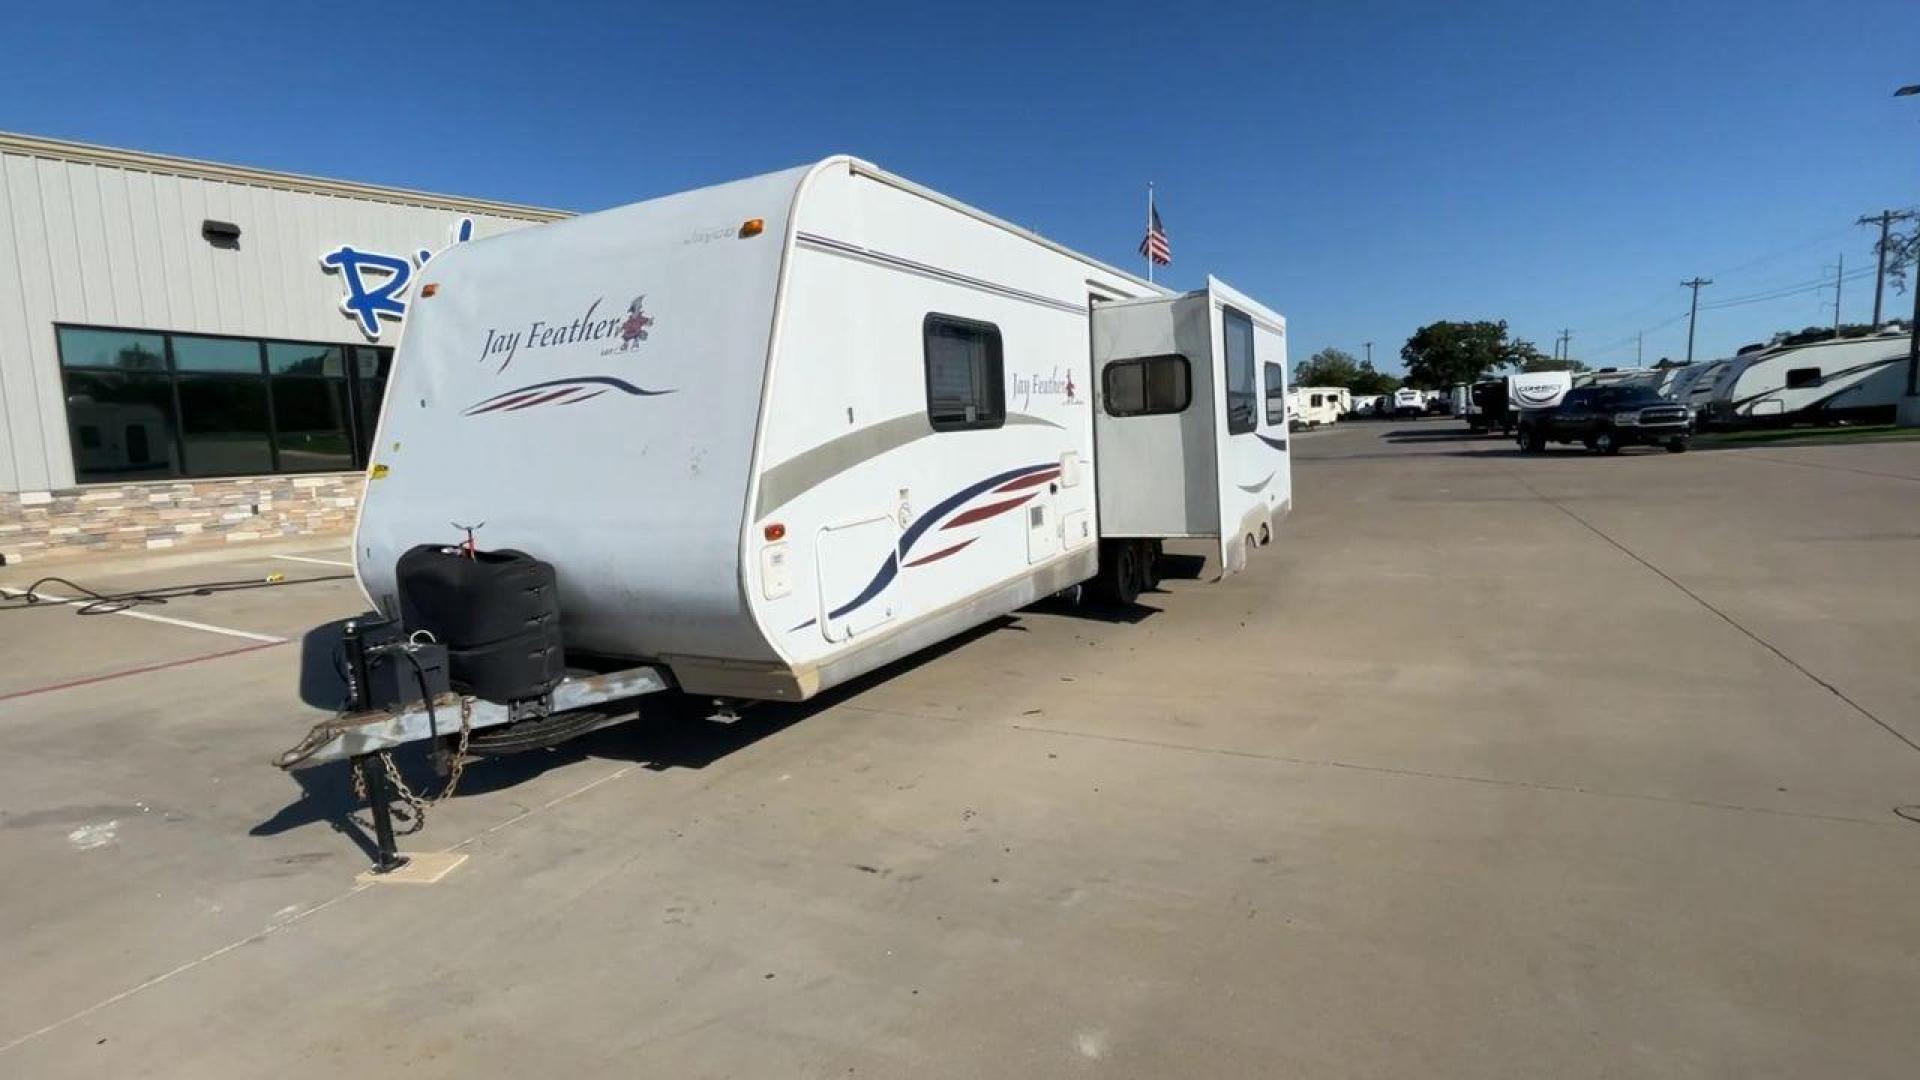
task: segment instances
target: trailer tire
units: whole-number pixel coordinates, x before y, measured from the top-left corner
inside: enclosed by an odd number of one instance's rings
[[[1112,544],[1104,554],[1101,568],[1100,593],[1103,600],[1116,607],[1129,607],[1137,601],[1141,579],[1139,548],[1135,542],[1123,541]]]
[[[1140,546],[1139,592],[1156,592],[1160,586],[1159,547],[1158,541],[1143,541]]]

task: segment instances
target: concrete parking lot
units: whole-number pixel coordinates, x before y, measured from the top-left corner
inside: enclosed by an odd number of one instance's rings
[[[471,856],[438,885],[365,885],[342,770],[294,780],[267,765],[315,718],[294,696],[300,632],[359,608],[350,579],[178,599],[132,616],[0,611],[0,1076],[485,1076],[1912,1076],[1920,1057],[1920,827],[1895,812],[1920,800],[1920,443],[1531,457],[1437,420],[1351,425],[1296,438],[1296,513],[1244,574],[1222,583],[1172,579],[1127,619],[1037,608],[809,706],[756,708],[731,725],[661,715],[547,752],[481,764],[406,848]],[[269,548],[55,569],[103,591],[189,581],[341,575],[343,537]],[[14,589],[39,576],[27,565],[0,571]]]

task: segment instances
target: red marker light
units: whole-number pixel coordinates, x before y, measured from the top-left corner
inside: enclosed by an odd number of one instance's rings
[[[763,535],[766,541],[773,542],[783,539],[786,534],[786,529],[784,524],[776,522],[764,526]]]

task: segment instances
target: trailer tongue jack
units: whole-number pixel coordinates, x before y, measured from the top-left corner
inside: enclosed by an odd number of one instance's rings
[[[379,875],[387,874],[406,866],[410,861],[408,857],[398,853],[394,834],[390,801],[392,794],[382,764],[374,753],[353,758],[352,767],[361,779],[367,791],[376,840],[376,858],[370,869],[372,873]]]

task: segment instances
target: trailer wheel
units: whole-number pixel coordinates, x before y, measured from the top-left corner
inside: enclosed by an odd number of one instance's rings
[[[1160,584],[1159,545],[1157,541],[1142,541],[1140,547],[1139,592],[1157,591]]]
[[[1133,605],[1137,601],[1141,579],[1139,548],[1132,540],[1113,543],[1103,560],[1100,587],[1102,598],[1112,605],[1122,607]]]

